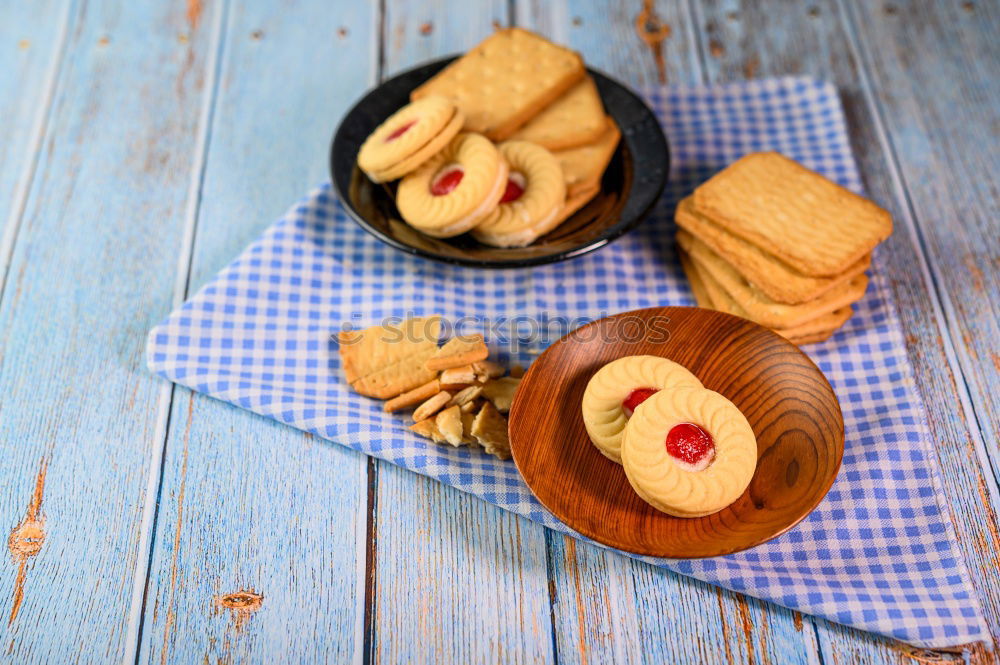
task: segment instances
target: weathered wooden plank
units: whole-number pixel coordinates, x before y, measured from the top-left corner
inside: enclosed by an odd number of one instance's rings
[[[160,6],[99,1],[73,4],[72,19],[41,142],[12,257],[0,311],[0,511],[15,536],[6,541],[13,552],[0,573],[0,607],[6,627],[2,649],[11,663],[104,662],[134,658],[129,650],[134,576],[147,562],[141,522],[151,475],[157,471],[162,433],[156,408],[165,388],[144,369],[144,334],[170,306],[176,255],[182,245],[190,157],[198,131],[206,55],[211,52],[210,33],[192,22],[182,5]],[[59,15],[46,17],[58,26]]]
[[[0,125],[0,219],[4,222],[0,232],[0,289],[3,285],[10,257],[37,161],[38,151],[49,116],[52,95],[65,44],[72,3],[68,0],[46,0],[10,7],[9,15],[0,24],[0,52],[4,53],[4,67],[0,67],[0,115],[4,120]]]
[[[836,2],[825,2],[790,6],[783,3],[740,3],[729,0],[714,0],[694,6],[709,81],[786,74],[805,74],[834,81],[841,91],[852,132],[853,145],[870,195],[891,210],[897,223],[893,237],[880,251],[879,265],[892,283],[915,371],[917,384],[928,410],[941,464],[948,502],[976,583],[991,604],[998,596],[998,575],[995,565],[995,552],[1000,543],[996,531],[982,528],[997,521],[988,496],[994,481],[988,469],[978,468],[976,446],[960,407],[963,376],[948,362],[947,344],[932,306],[935,298],[919,275],[919,244],[913,228],[903,218],[912,189],[899,193],[892,179],[891,148],[882,141],[870,99],[860,83],[866,74],[849,44],[854,39]],[[824,655],[841,662],[873,662],[896,661],[900,646],[817,620]],[[943,81],[933,89],[953,106],[960,105],[953,86]],[[880,98],[897,99],[897,83],[878,87]],[[892,50],[893,35],[880,35],[877,51]],[[988,608],[994,632],[998,623],[996,606]],[[929,219],[949,218],[947,212]],[[969,294],[969,300],[982,298]]]
[[[541,527],[428,478],[379,462],[373,479],[377,481],[373,592],[371,600],[372,624],[371,659],[380,662],[543,662],[553,660],[546,565],[545,532]],[[384,55],[385,72],[392,73],[435,57],[468,49],[491,32],[494,24],[507,25],[507,4],[499,1],[485,5],[436,2],[419,3],[391,1],[386,4]]]
[[[402,0],[386,0],[382,32],[381,62],[384,76],[389,76],[428,60],[465,51],[483,39],[496,27],[510,25],[506,0],[487,0],[483,2],[456,3],[445,0],[424,0],[420,2],[409,2]]]
[[[634,86],[655,85],[659,83],[694,83],[700,79],[697,63],[692,58],[695,51],[687,10],[682,3],[645,3],[641,0],[625,2],[589,2],[578,0],[515,0],[515,16],[518,24],[546,33],[553,39],[580,51],[588,65],[609,73]]]
[[[735,594],[554,535],[550,555],[554,596],[554,634],[560,661],[577,662],[807,662],[816,655],[815,637],[810,624],[788,610]],[[563,20],[567,43],[582,53],[587,62],[632,85],[657,84],[658,71],[653,52],[637,30],[637,17],[643,9],[643,2],[626,3],[518,3],[517,22],[529,26],[549,26]],[[698,82],[702,76],[688,11],[681,3],[655,3],[655,17],[643,16],[642,26],[670,25],[670,35],[663,43],[666,80],[672,82]]]
[[[1000,365],[1000,311],[996,302],[1000,289],[1000,226],[996,222],[1000,201],[993,176],[1000,168],[1000,153],[995,149],[1000,118],[1000,92],[994,82],[1000,66],[1000,7],[990,2],[940,4],[910,2],[898,4],[843,6],[844,21],[857,35],[855,46],[868,74],[861,82],[878,121],[879,139],[890,156],[885,171],[899,204],[897,221],[912,226],[912,239],[924,261],[913,265],[929,273],[920,284],[933,283],[929,293],[913,293],[916,280],[893,279],[905,317],[912,303],[940,303],[939,319],[945,320],[939,341],[927,350],[922,328],[909,329],[908,342],[917,365],[918,380],[941,371],[943,350],[952,371],[923,392],[933,422],[958,419],[958,432],[936,430],[943,475],[958,531],[994,640],[1000,639],[1000,570],[997,566],[1000,459],[1000,396],[996,390]]]
[[[139,662],[347,662],[361,655],[366,525],[366,458],[349,450],[189,391],[178,389],[171,417],[144,616]],[[266,2],[233,3],[229,6],[204,171],[190,273],[191,291],[205,282],[311,186],[327,178],[326,160],[330,137],[341,114],[373,82],[377,3],[343,3],[333,12],[325,2],[298,2],[293,9]]]

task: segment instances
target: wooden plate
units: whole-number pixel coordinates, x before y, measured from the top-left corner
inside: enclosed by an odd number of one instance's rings
[[[745,319],[703,308],[665,307],[632,311],[601,319],[570,333],[548,348],[531,366],[517,392],[509,419],[512,452],[517,466],[534,495],[565,524],[589,538],[618,549],[644,555],[673,558],[713,557],[740,551],[772,539],[791,528],[815,508],[828,491],[837,474],[843,454],[844,430],[840,405],[828,381],[812,361],[784,338]],[[726,396],[745,414],[758,440],[758,465],[748,489],[734,504],[714,515],[690,519],[672,517],[645,503],[632,489],[621,466],[604,457],[588,439],[581,413],[581,400],[589,378],[604,364],[620,357],[642,354],[658,355],[679,362],[699,377],[705,386]]]

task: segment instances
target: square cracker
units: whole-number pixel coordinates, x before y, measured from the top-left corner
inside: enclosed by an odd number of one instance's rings
[[[567,199],[572,199],[578,194],[599,187],[601,178],[614,153],[620,139],[620,131],[612,119],[607,117],[607,126],[598,139],[592,143],[566,150],[553,152],[559,162],[565,177]]]
[[[727,232],[694,208],[693,199],[689,196],[678,204],[675,214],[676,223],[702,241],[735,269],[750,283],[776,302],[788,304],[799,304],[819,297],[865,271],[870,262],[870,256],[863,257],[842,274],[835,277],[810,277],[799,272],[773,255],[746,241]]]
[[[791,305],[775,302],[749,283],[733,268],[703,243],[684,229],[680,229],[677,234],[678,243],[703,272],[707,272],[719,285],[747,314],[753,320],[762,325],[773,328],[790,328],[808,321],[822,314],[838,310],[859,300],[867,290],[868,278],[863,272],[844,284],[834,288],[814,300],[797,305]]]
[[[601,99],[593,79],[587,76],[575,85],[567,92],[541,111],[511,136],[511,140],[523,140],[533,142],[550,150],[561,150],[575,147],[596,141],[606,129],[607,121]]]
[[[585,75],[583,61],[577,53],[552,43],[538,35],[520,28],[500,29],[412,92],[412,101],[435,93],[451,99],[465,115],[465,129],[483,134],[495,141],[503,140],[569,89]]]
[[[747,154],[694,190],[694,207],[728,232],[773,254],[804,275],[818,277],[838,276],[860,260],[892,232],[891,216],[879,206],[776,152]]]
[[[374,326],[358,331],[343,331],[338,334],[339,352],[345,379],[358,394],[383,399],[388,399],[427,383],[435,378],[436,373],[424,367],[437,350],[437,340],[440,333],[441,320],[439,316],[422,318],[410,318],[399,323]]]

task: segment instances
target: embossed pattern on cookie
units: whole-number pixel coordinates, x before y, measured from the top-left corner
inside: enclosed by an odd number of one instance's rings
[[[628,481],[640,496],[658,510],[679,517],[698,517],[718,512],[735,501],[748,486],[756,468],[757,454],[756,438],[747,420],[735,405],[719,393],[702,388],[682,388],[657,392],[637,408],[625,429],[622,445],[622,462]]]
[[[497,208],[472,230],[473,236],[484,243],[501,247],[515,247],[528,245],[538,237],[540,231],[551,228],[566,199],[566,191],[562,171],[556,158],[545,148],[526,141],[508,141],[499,146],[500,152],[509,165],[508,180],[504,194]]]
[[[469,230],[495,209],[504,192],[508,170],[506,163],[492,142],[481,135],[472,133],[461,133],[440,152],[416,171],[403,178],[397,192],[397,206],[405,221],[426,234],[438,237],[448,237],[461,234]]]
[[[621,437],[631,414],[627,410],[633,410],[642,399],[659,390],[671,390],[681,388],[701,388],[702,384],[696,376],[679,364],[658,356],[644,355],[620,358],[607,364],[595,373],[588,383],[582,401],[583,420],[589,437],[601,453],[615,462],[621,462]],[[646,396],[637,391],[652,390]]]
[[[390,116],[371,133],[362,145],[358,154],[358,166],[376,182],[384,181],[382,174],[418,152],[447,128],[451,129],[456,112],[456,106],[444,97],[435,95],[408,104]],[[458,130],[460,126],[444,138],[445,144]]]

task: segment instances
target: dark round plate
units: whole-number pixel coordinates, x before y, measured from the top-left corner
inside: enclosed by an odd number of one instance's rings
[[[393,187],[372,183],[356,166],[357,153],[366,137],[385,119],[408,102],[410,92],[457,57],[451,56],[401,73],[366,94],[344,117],[334,135],[330,156],[330,165],[333,185],[348,213],[368,232],[393,247],[422,257],[453,264],[494,268],[531,266],[565,260],[600,248],[632,228],[648,214],[661,195],[669,173],[669,151],[666,139],[654,114],[642,100],[627,88],[598,71],[588,69],[597,86],[606,109],[621,129],[622,139],[603,177],[601,191],[591,202],[550,233],[524,248],[496,248],[481,244],[468,234],[448,239],[427,237],[403,222],[394,204]]]

